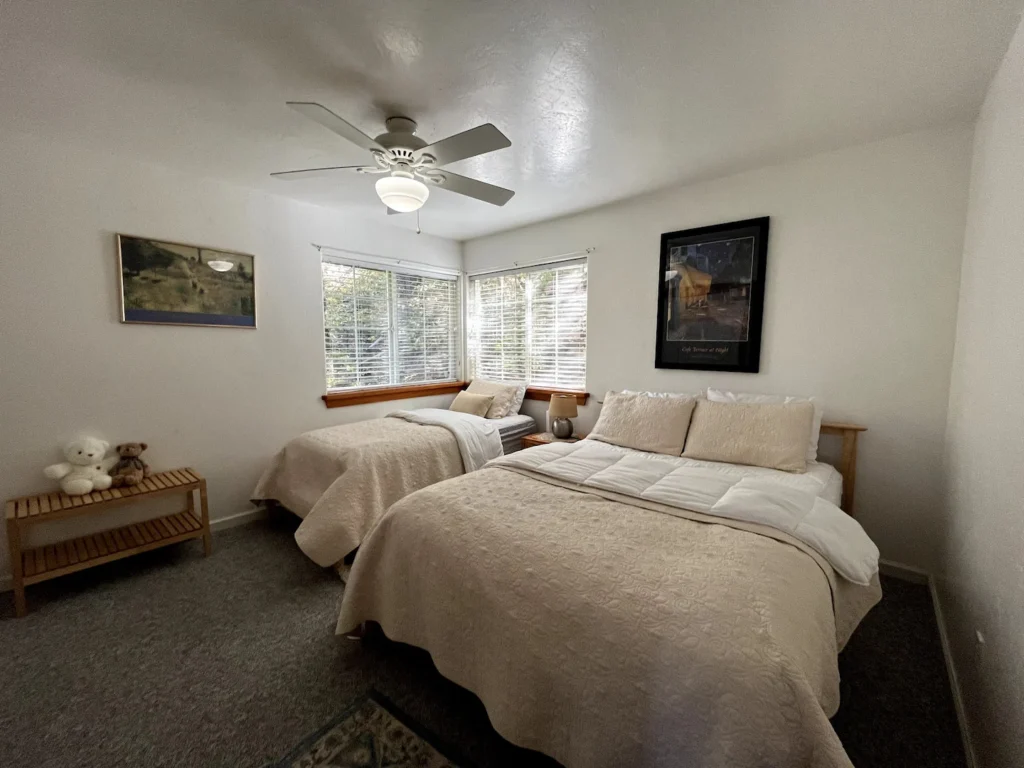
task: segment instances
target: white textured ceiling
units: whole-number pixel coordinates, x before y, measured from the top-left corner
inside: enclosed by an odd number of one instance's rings
[[[512,139],[512,148],[452,165],[453,170],[517,190],[514,199],[501,209],[436,189],[422,212],[423,230],[462,240],[575,211],[688,180],[717,175],[972,116],[1020,18],[1023,0],[693,0],[562,2],[558,0],[290,0],[0,0],[0,132],[17,131],[138,155],[151,161],[318,203],[351,208],[385,219],[367,176],[285,183],[267,178],[269,171],[364,162],[366,154],[285,107],[285,100],[317,100],[374,136],[390,114],[413,117],[427,142],[491,121]],[[413,227],[408,214],[387,221]]]

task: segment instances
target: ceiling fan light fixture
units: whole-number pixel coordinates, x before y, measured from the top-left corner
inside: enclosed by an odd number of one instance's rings
[[[302,179],[344,171],[366,174],[390,174],[376,182],[376,192],[391,214],[418,211],[429,198],[429,186],[440,186],[449,192],[498,206],[504,206],[516,194],[511,190],[443,170],[449,164],[490,153],[511,146],[511,141],[492,124],[486,123],[429,144],[416,134],[418,126],[414,120],[401,116],[389,116],[385,122],[386,131],[373,138],[321,104],[313,102],[288,102],[287,106],[370,154],[374,163],[366,165],[321,167],[271,173],[278,180]]]
[[[421,208],[429,197],[429,189],[425,184],[414,178],[402,176],[387,176],[381,178],[376,182],[375,189],[381,201],[389,208],[400,213],[412,212]]]

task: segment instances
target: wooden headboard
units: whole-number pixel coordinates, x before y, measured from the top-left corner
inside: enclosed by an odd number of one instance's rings
[[[840,459],[837,468],[842,476],[842,495],[841,508],[852,516],[853,512],[856,472],[858,434],[868,429],[861,425],[823,421],[821,425],[821,434],[838,436],[842,438],[842,446]]]

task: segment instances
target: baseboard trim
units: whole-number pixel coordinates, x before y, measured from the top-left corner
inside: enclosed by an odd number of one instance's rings
[[[965,703],[962,695],[939,595],[934,578],[929,576],[928,583],[939,633],[941,646],[948,675],[950,687],[953,695],[955,708],[968,768],[977,768],[978,764],[974,750],[968,723]]]
[[[881,574],[914,583],[927,585],[931,583],[931,576],[928,572],[916,567],[893,561],[879,560],[879,571]]]
[[[267,509],[261,505],[227,517],[211,520],[210,527],[212,532],[216,532],[249,524],[267,517]]]
[[[953,657],[946,625],[935,580],[931,573],[916,567],[892,561],[879,560],[879,572],[883,575],[918,584],[926,585],[930,593],[949,685],[953,698],[959,728],[968,768],[977,768],[978,764],[970,735],[965,706]]]

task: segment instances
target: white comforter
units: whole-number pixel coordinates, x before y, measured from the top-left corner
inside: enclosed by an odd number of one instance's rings
[[[751,477],[741,469],[701,467],[683,458],[621,450],[593,440],[573,444],[553,443],[492,461],[489,465],[530,471],[591,490],[606,491],[679,509],[766,526],[792,536],[820,553],[838,573],[853,583],[867,586],[878,571],[879,550],[857,522],[833,504],[818,495],[820,488],[817,482],[795,474],[774,473],[771,477]]]
[[[453,434],[457,442],[466,472],[474,471],[482,467],[490,460],[503,455],[503,449],[499,431],[494,424],[477,416],[443,409],[425,408],[413,411],[401,410],[389,414],[388,418],[396,418],[422,425],[443,427]]]

